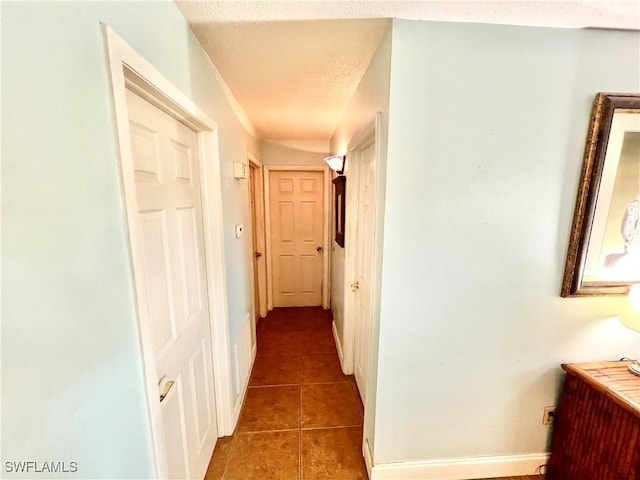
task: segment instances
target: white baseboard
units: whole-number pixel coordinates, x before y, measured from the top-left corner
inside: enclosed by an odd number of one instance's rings
[[[364,439],[363,448],[363,454],[364,458],[368,476],[369,479],[373,479],[372,472],[373,466],[373,462],[372,455],[369,443],[367,439]]]
[[[367,467],[370,471],[370,480],[461,480],[531,475],[538,473],[540,466],[545,465],[549,458],[549,454],[522,455],[493,457],[477,457],[431,461],[372,465]],[[368,456],[365,450],[365,463],[371,462],[371,452]]]
[[[344,373],[345,373],[343,352],[341,344],[335,321],[332,321],[332,331],[338,354],[340,365],[343,372]]]
[[[257,344],[252,344],[252,334],[251,329],[252,325],[251,318],[247,316],[245,323],[239,333],[237,342],[234,349],[236,364],[236,383],[241,386],[233,407],[233,414],[234,418],[233,425],[235,429],[248,387],[251,374],[257,351]]]

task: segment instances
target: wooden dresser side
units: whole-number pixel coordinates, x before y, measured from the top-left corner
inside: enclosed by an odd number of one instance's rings
[[[567,373],[563,390],[556,414],[550,461],[547,470],[548,477],[553,480],[640,480],[640,378],[626,370],[630,362],[603,362],[601,363],[567,364],[562,366]]]

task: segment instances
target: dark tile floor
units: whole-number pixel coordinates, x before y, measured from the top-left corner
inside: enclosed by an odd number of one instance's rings
[[[204,480],[366,480],[367,474],[361,452],[363,409],[353,377],[342,375],[331,329],[331,313],[320,308],[282,308],[274,310],[258,324],[257,355],[243,409],[234,436],[219,439]]]
[[[331,312],[317,308],[278,308],[258,323],[258,348],[249,388],[234,436],[219,438],[204,480],[367,480],[367,475],[361,451],[363,408],[353,377],[342,374],[331,330]],[[533,480],[542,478],[537,475],[494,480]]]
[[[487,480],[541,480],[545,478],[540,475],[526,475],[528,476],[509,477],[505,477],[489,479],[484,479]]]

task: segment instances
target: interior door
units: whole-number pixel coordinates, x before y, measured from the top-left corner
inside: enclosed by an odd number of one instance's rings
[[[252,165],[250,165],[250,174],[249,178],[250,194],[250,208],[252,232],[252,254],[253,270],[254,312],[255,322],[257,323],[259,319],[260,302],[259,297],[259,265],[258,263],[263,254],[258,248],[257,229],[257,217],[256,210],[257,206],[256,193],[256,180],[257,182],[256,168]]]
[[[150,345],[144,345],[155,353],[156,372],[145,372],[157,375],[159,401],[169,478],[203,478],[217,438],[217,431],[213,385],[213,373],[207,289],[204,265],[204,253],[197,137],[195,132],[127,89],[127,100],[134,172],[122,172],[135,178],[141,250],[132,254],[142,256],[141,271],[135,271],[138,288],[137,294],[143,296],[141,304],[148,307],[140,312],[142,326],[150,332]]]
[[[320,171],[272,171],[270,173],[270,215],[272,259],[273,300],[275,307],[298,306],[318,306],[322,304],[324,211],[324,173]]]
[[[357,233],[355,249],[356,253],[356,277],[353,289],[355,296],[355,326],[354,373],[356,381],[362,400],[365,401],[368,372],[368,365],[371,330],[371,283],[373,259],[373,251],[375,174],[374,166],[375,154],[375,144],[373,143],[359,152],[357,162],[359,193],[358,197]]]

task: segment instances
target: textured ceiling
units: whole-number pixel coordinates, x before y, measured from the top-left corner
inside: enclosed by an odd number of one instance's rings
[[[389,24],[389,18],[582,28],[589,27],[616,28],[640,30],[640,0],[610,1],[593,0],[571,1],[548,0],[544,1],[410,1],[396,0],[374,1],[339,0],[317,1],[242,1],[236,0],[214,1],[175,1],[248,117],[259,138],[327,140],[331,136]]]
[[[329,139],[368,65],[382,36],[388,27],[389,20],[345,20],[223,24],[192,24],[193,30],[249,118],[259,138],[284,139]]]

